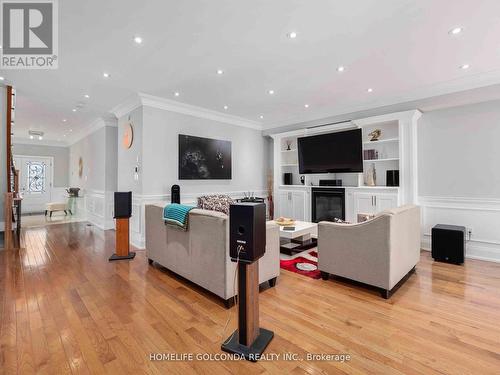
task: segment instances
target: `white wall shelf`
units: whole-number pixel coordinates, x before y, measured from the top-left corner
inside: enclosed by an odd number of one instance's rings
[[[365,159],[362,161],[367,162],[378,162],[395,161],[399,161],[399,158],[385,158],[381,159]]]
[[[381,139],[377,141],[367,141],[363,142],[363,145],[375,145],[375,146],[382,143],[399,142],[399,138],[390,138],[388,139]]]
[[[418,178],[416,166],[416,128],[418,119],[421,114],[418,110],[414,110],[354,120],[345,123],[306,129],[301,129],[271,135],[274,140],[274,174],[275,216],[292,216],[298,220],[311,221],[311,191],[313,186],[317,186],[320,179],[342,179],[346,193],[346,217],[354,221],[357,213],[355,209],[361,209],[360,204],[366,201],[370,204],[372,196],[378,196],[380,202],[392,207],[407,204],[413,204],[417,202],[417,196]],[[364,151],[374,149],[379,158],[370,160],[363,160],[365,173],[371,163],[376,163],[377,186],[365,186],[363,173],[311,174],[304,174],[305,185],[300,184],[301,175],[298,170],[297,138],[336,131],[350,130],[354,128],[362,128],[362,147]],[[386,170],[399,170],[400,187],[386,187]],[[370,141],[369,133],[376,129],[381,129],[383,138],[377,141]],[[283,173],[292,173],[292,185],[283,185]],[[369,207],[377,211],[383,207]],[[290,150],[285,149],[290,145]]]

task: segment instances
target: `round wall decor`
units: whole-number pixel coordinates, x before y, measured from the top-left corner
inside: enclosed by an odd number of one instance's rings
[[[125,149],[129,149],[132,146],[133,142],[133,127],[131,122],[130,122],[125,125],[122,141],[122,145]]]

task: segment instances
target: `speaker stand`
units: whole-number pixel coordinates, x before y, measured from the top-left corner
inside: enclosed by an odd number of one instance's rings
[[[109,261],[133,259],[137,253],[129,251],[129,218],[116,218],[116,252],[109,259]]]
[[[273,332],[267,329],[259,328],[259,291],[258,262],[254,262],[249,264],[239,262],[238,265],[238,329],[222,344],[221,349],[226,352],[243,355],[245,359],[256,362],[262,354],[274,336]]]

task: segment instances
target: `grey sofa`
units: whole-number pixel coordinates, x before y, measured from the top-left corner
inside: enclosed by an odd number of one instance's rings
[[[189,214],[189,228],[185,232],[164,224],[163,217],[163,204],[154,204],[145,206],[146,234],[146,249],[149,262],[156,262],[173,272],[189,280],[220,297],[226,301],[226,305],[230,305],[230,300],[234,295],[233,286],[236,264],[230,261],[228,243],[229,243],[228,216],[220,212],[198,209],[191,210]],[[274,222],[266,222],[266,253],[259,261],[259,283],[269,282],[270,286],[274,286],[280,273],[279,250],[279,228]]]
[[[318,267],[324,279],[328,279],[330,274],[346,278],[381,288],[383,298],[389,298],[392,292],[411,274],[420,258],[420,210],[418,206],[408,205],[382,212],[373,219],[368,221],[356,224],[338,224],[330,222],[319,222],[318,227]]]

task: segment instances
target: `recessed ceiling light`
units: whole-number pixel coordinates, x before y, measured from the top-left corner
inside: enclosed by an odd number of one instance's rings
[[[456,27],[452,28],[449,32],[449,34],[456,35],[460,34],[463,30],[461,27]]]
[[[83,96],[87,99],[88,99],[91,97],[87,94],[86,94]]]
[[[134,42],[137,44],[142,44],[143,40],[140,36],[135,36],[134,38]]]
[[[262,115],[260,115],[259,118],[262,119],[265,117]]]
[[[368,88],[367,91],[369,93],[373,92],[373,89],[372,88]]]
[[[67,119],[63,119],[62,122],[67,122]]]
[[[78,109],[74,108],[73,107],[72,112],[76,112],[77,110]]]
[[[466,70],[470,68],[470,65],[468,64],[464,64],[459,67],[463,70]]]
[[[65,137],[66,137],[66,134],[62,135]]]
[[[72,129],[68,130],[71,132],[72,132]]]
[[[343,66],[339,66],[337,69],[338,72],[344,72],[345,71],[345,67]]]
[[[286,35],[291,39],[295,39],[297,37],[297,33],[293,31],[291,32],[290,32]]]
[[[225,109],[223,110],[225,110],[229,109],[228,108],[227,104],[226,106],[225,104],[223,108]]]
[[[276,92],[275,91],[271,89],[271,90],[268,91],[269,96],[270,95],[272,95]]]
[[[106,72],[104,72],[103,75],[104,78],[109,78],[110,76],[110,74]]]
[[[43,140],[43,136],[39,136],[38,139],[39,140]]]
[[[306,108],[309,108],[309,104],[304,104],[305,109]]]
[[[33,137],[35,136],[31,135],[28,137],[32,140],[35,138]]]
[[[174,96],[178,97],[179,95],[180,97],[180,93],[178,92],[174,92]]]
[[[0,81],[2,81],[6,78],[0,76]]]
[[[218,69],[217,72],[218,75],[221,75],[225,72],[221,69]]]

